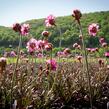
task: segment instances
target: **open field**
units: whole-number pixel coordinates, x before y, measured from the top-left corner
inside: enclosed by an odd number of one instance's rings
[[[109,47],[108,42],[103,35],[102,27],[96,22],[90,21],[90,24],[87,25],[87,30],[84,30],[82,22],[81,17],[87,18],[87,14],[82,15],[81,11],[77,9],[73,11],[70,21],[73,19],[73,28],[72,23],[68,23],[72,26],[65,27],[62,25],[58,25],[57,21],[55,16],[51,15],[47,16],[44,22],[44,26],[42,23],[37,24],[45,27],[39,29],[42,31],[37,33],[40,34],[40,37],[36,39],[31,33],[32,29],[31,27],[31,23],[28,22],[24,23],[15,23],[11,29],[12,33],[17,35],[18,46],[14,50],[10,44],[10,48],[6,50],[2,47],[0,53],[1,51],[0,64],[0,109],[109,109]],[[74,34],[72,38],[67,42],[64,40],[67,36],[71,37],[70,34]],[[57,39],[52,39],[53,36],[51,35],[58,32]],[[70,31],[74,30],[74,26],[77,31],[72,32]],[[107,22],[102,22],[103,24],[106,23],[107,25]],[[105,19],[108,18],[106,14]],[[71,46],[68,42],[72,43]],[[66,33],[62,32],[66,30]],[[56,45],[59,45],[56,49]],[[71,42],[73,39],[74,43]],[[102,21],[99,19],[100,23]],[[67,43],[69,46],[66,46]]]

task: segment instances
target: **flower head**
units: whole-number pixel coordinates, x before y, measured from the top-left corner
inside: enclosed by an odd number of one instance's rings
[[[64,52],[60,51],[58,51],[57,54],[57,56],[62,57],[64,56]]]
[[[45,45],[46,45],[47,41],[43,40],[38,40],[37,43],[38,47],[37,45],[38,48],[36,49],[40,50],[44,49]]]
[[[15,51],[11,51],[10,54],[11,57],[15,57],[16,55]]]
[[[100,43],[102,47],[107,47],[107,43],[106,43],[104,38],[102,36],[99,40]]]
[[[42,53],[38,53],[37,56],[37,58],[42,58],[43,56],[43,54]]]
[[[103,37],[102,36],[99,40],[100,44],[104,43],[105,41]]]
[[[102,47],[107,47],[107,43],[105,42],[103,42],[102,45]]]
[[[104,56],[105,54],[105,57],[109,58],[109,52],[105,52]]]
[[[90,48],[92,53],[94,53],[98,51],[98,48]]]
[[[103,59],[98,59],[98,64],[99,62],[100,67],[104,65],[104,63]]]
[[[107,65],[107,69],[109,70],[109,65]]]
[[[73,46],[73,48],[77,48],[78,47],[78,43],[74,43]]]
[[[74,43],[73,46],[73,48],[77,49],[81,49],[81,47],[78,43]]]
[[[21,35],[25,35],[24,36],[28,35],[30,27],[29,24],[23,24],[21,27]]]
[[[13,27],[12,27],[15,32],[21,32],[21,25],[18,23],[13,24]]]
[[[77,9],[75,10],[73,10],[73,14],[72,15],[75,19],[75,20],[79,21],[82,16],[81,12]]]
[[[57,63],[56,60],[52,59],[53,60],[48,60],[46,61],[47,65],[48,66],[50,66],[48,67],[52,69],[50,70],[56,71],[57,67]]]
[[[80,55],[76,56],[77,60],[81,63],[82,57],[83,56]]]
[[[6,66],[7,60],[5,57],[1,57],[0,60],[0,67],[4,68]]]
[[[89,35],[94,36],[96,36],[97,33],[99,28],[98,24],[94,23],[91,23],[93,24],[89,25],[88,29]]]
[[[89,52],[91,52],[91,48],[87,48],[85,49]]]
[[[63,52],[66,56],[67,55],[71,53],[71,50],[69,48],[65,48]]]
[[[52,50],[53,46],[51,43],[47,43],[45,46],[45,49],[48,51]]]
[[[97,48],[86,48],[87,51],[93,53],[98,52],[100,50]]]
[[[55,25],[55,17],[53,15],[49,15],[46,19],[45,21],[45,25],[48,27],[50,27],[54,25]]]
[[[42,34],[44,37],[48,37],[50,33],[47,31],[43,31]]]
[[[34,52],[37,48],[37,40],[33,38],[31,38],[27,43],[27,47],[26,47],[28,50],[28,52]]]

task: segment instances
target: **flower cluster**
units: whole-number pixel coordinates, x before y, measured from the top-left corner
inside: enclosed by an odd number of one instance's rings
[[[20,34],[24,36],[28,35],[30,27],[29,24],[24,24],[22,25],[18,23],[13,24],[13,27],[12,27],[15,32],[19,32]]]
[[[99,49],[97,48],[86,48],[87,51],[91,53],[94,53],[99,51]]]
[[[44,49],[48,51],[52,49],[53,45],[46,40],[37,40],[33,38],[31,38],[27,43],[27,47],[26,47],[29,53],[30,52],[41,51],[43,49],[44,51]]]
[[[66,48],[62,51],[58,51],[57,54],[58,57],[66,57],[70,55],[71,54],[71,50],[68,48]]]

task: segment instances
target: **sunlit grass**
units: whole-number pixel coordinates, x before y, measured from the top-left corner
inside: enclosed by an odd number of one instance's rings
[[[44,62],[49,58],[44,58],[46,57],[42,58],[21,58],[19,61],[19,63],[24,62],[27,60],[30,62],[39,63],[43,63]],[[73,57],[69,58],[59,58],[55,57],[56,61],[60,63],[63,62],[79,62],[77,59]],[[7,64],[16,63],[17,59],[16,57],[8,57],[7,60]],[[88,62],[97,62],[97,58],[91,57],[89,59],[88,57]],[[104,58],[103,60],[105,60]]]

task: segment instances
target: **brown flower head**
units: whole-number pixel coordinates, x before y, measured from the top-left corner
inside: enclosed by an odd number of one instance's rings
[[[75,19],[76,20],[79,22],[79,21],[82,16],[81,12],[77,9],[75,10],[73,10],[73,14],[72,15]]]

